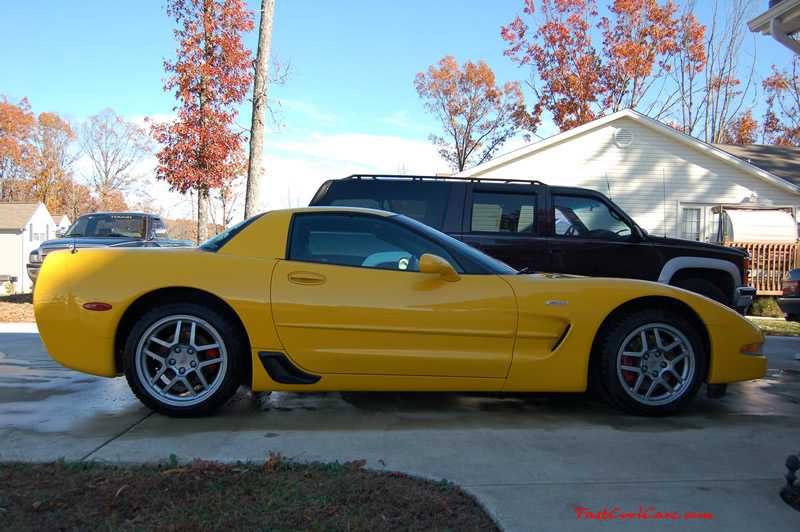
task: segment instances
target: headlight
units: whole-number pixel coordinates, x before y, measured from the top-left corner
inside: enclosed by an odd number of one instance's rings
[[[40,258],[38,250],[34,250],[36,251],[31,252],[29,256],[29,262],[32,263],[36,263],[40,262]]]

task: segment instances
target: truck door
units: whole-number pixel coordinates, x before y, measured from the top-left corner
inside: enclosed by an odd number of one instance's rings
[[[630,221],[611,205],[594,196],[553,193],[552,200],[554,211],[552,233],[548,238],[547,253],[549,260],[549,271],[579,275],[657,280],[660,270],[660,265],[652,244],[643,238],[639,229],[635,229]]]
[[[472,189],[472,194],[467,194],[465,201],[462,241],[519,270],[526,268],[536,271],[545,271],[547,266],[546,237],[540,235],[540,195],[534,190],[529,191],[519,190],[510,191],[483,185],[479,185]],[[526,185],[512,185],[520,189]]]

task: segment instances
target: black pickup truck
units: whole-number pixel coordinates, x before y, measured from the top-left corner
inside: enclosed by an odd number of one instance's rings
[[[42,263],[48,254],[53,251],[68,249],[116,246],[131,247],[192,247],[194,242],[168,239],[166,227],[161,218],[152,214],[129,212],[114,212],[112,213],[94,213],[82,215],[59,238],[43,242],[38,249],[30,254],[27,269],[30,278],[35,284]]]
[[[607,197],[593,190],[571,187],[549,186],[538,181],[509,181],[411,176],[354,175],[346,178],[324,182],[309,205],[368,207],[407,215],[469,244],[517,269],[591,276],[631,278],[662,282],[695,292],[742,311],[752,302],[756,289],[747,286],[749,274],[749,256],[742,250],[713,244],[650,235]]]

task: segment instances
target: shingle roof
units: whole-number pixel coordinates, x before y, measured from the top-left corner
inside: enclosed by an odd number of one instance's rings
[[[730,144],[714,144],[713,146],[739,158],[759,168],[796,185],[800,186],[800,147],[787,146]]]
[[[0,203],[0,230],[10,230],[8,229],[18,230],[24,228],[36,211],[40,204],[37,202],[35,203]]]

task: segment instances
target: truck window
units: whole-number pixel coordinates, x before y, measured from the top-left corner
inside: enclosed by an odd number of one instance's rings
[[[536,205],[537,198],[536,194],[529,194],[490,192],[474,192],[473,198],[471,224],[470,228],[472,232],[512,233],[533,234],[534,232]]]
[[[445,182],[404,180],[400,181],[384,180],[339,180],[331,183],[323,197],[316,197],[311,201],[313,205],[347,206],[378,209],[401,214],[435,228],[441,228],[450,191],[449,183]]]
[[[631,229],[616,212],[603,202],[595,198],[578,196],[554,195],[555,219],[555,234],[561,236],[573,236],[587,238],[620,239],[629,239],[632,233]]]

